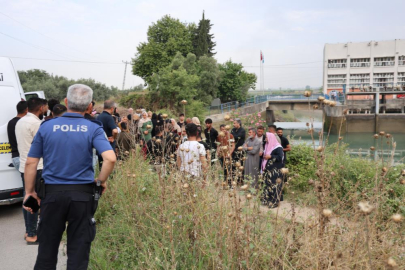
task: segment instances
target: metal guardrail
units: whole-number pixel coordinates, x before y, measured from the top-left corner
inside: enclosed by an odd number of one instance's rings
[[[239,102],[235,101],[221,104],[217,106],[209,106],[207,109],[209,113],[207,114],[211,115],[215,114],[219,114],[244,107],[265,102],[272,100],[309,100],[303,95],[263,95],[259,96],[249,97],[245,102]],[[313,94],[309,99],[310,100],[315,100],[320,96],[324,96],[323,94]],[[330,98],[326,95],[325,96],[328,100]]]

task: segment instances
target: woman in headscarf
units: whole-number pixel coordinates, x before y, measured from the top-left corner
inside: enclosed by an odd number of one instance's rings
[[[193,117],[192,120],[192,124],[193,122],[196,126],[197,124],[197,129],[199,134],[201,135],[202,131],[202,129],[199,118],[197,117]]]
[[[177,123],[175,119],[171,119],[171,123],[173,127],[173,133],[175,133],[180,136],[182,131],[180,126]]]
[[[266,141],[265,148],[263,154],[263,160],[261,166],[262,171],[263,169],[264,187],[262,198],[262,203],[270,208],[274,208],[278,207],[279,203],[282,199],[282,190],[284,179],[284,177],[280,170],[283,166],[283,161],[284,155],[282,146],[278,143],[274,134],[267,132],[266,135]]]
[[[145,143],[149,141],[151,138],[151,132],[153,127],[152,122],[148,116],[147,112],[145,111],[142,112],[142,117],[139,121],[138,123],[138,127],[140,130],[141,135],[145,142]]]

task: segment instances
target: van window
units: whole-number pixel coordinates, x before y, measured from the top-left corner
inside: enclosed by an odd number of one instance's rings
[[[27,102],[30,98],[37,97],[38,97],[38,94],[34,93],[30,94],[27,94],[25,95],[26,99]]]

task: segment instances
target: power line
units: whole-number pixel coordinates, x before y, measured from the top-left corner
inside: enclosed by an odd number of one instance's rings
[[[296,63],[287,64],[271,65],[266,65],[269,66],[283,66],[298,65],[308,64],[315,63],[321,63],[324,61],[312,61],[314,62],[310,62]]]
[[[72,58],[68,56],[69,57],[64,56],[64,55],[50,49],[45,48],[40,46],[29,43],[22,40],[9,35],[2,32],[0,32],[0,34],[4,35],[5,36],[20,42],[31,46],[38,49],[42,50],[48,53],[50,53],[56,55],[60,57],[67,58]]]
[[[87,54],[86,55],[89,53],[80,52],[82,51],[76,49],[76,48],[71,47],[61,42],[57,41],[57,40],[42,33],[19,21],[4,13],[0,11],[0,15],[1,14],[6,17],[29,29],[32,31],[36,32],[36,33],[41,35],[57,43],[66,47],[74,50],[83,54]]]
[[[279,81],[275,81],[269,80],[269,83],[278,83],[291,82],[298,81],[307,80],[314,79],[318,79],[321,77],[309,77],[305,78],[300,78],[289,80]]]
[[[294,69],[295,67],[295,69],[299,68],[297,69],[316,68],[322,68],[321,66],[317,67],[297,67],[281,66],[276,66],[278,67],[274,66],[275,67],[271,66],[262,66],[265,68],[290,68]],[[243,66],[243,68],[258,68],[261,66]]]
[[[286,64],[270,65],[261,65],[264,67],[285,67],[297,65],[311,64],[316,63],[323,63],[323,61],[312,61],[314,62],[310,62],[294,63]],[[244,66],[247,67],[261,67],[259,66]],[[304,68],[306,67],[301,67]]]
[[[34,60],[43,61],[62,62],[66,62],[79,63],[98,64],[108,64],[121,65],[125,63],[115,62],[110,62],[92,61],[73,60],[49,59],[35,58],[23,57],[5,56],[3,57],[6,57],[14,59],[19,59]]]

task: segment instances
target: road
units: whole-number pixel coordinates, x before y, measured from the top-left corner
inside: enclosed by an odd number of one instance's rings
[[[24,239],[25,226],[21,206],[21,202],[17,204],[4,206],[0,206],[0,269],[9,270],[24,270],[33,269],[36,260],[38,245],[31,246],[27,245]],[[64,252],[60,248],[57,269],[59,270],[66,269],[66,257]]]

